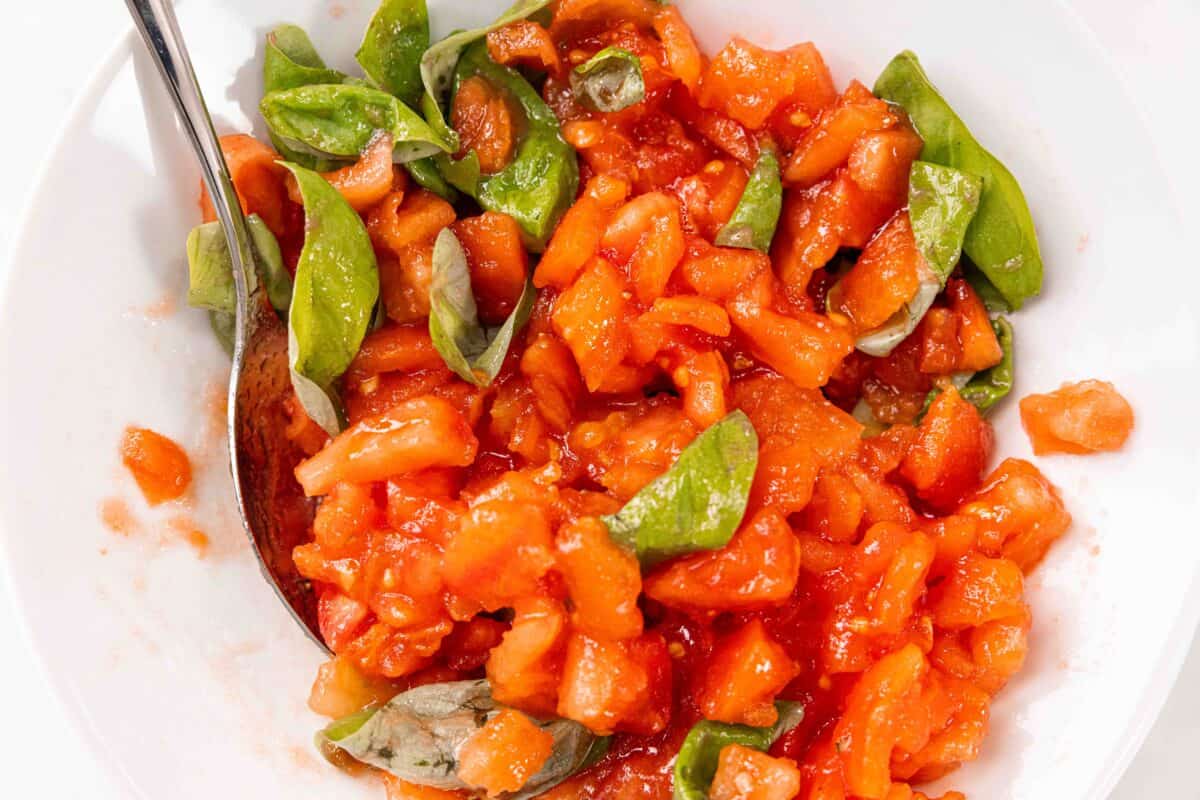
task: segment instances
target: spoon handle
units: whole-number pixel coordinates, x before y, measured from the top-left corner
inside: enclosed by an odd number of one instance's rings
[[[196,77],[170,0],[126,0],[126,4],[167,88],[185,133],[197,156],[204,181],[226,238],[232,260],[236,299],[235,363],[240,363],[252,321],[249,314],[250,287],[246,278],[254,259],[249,230],[216,133]]]

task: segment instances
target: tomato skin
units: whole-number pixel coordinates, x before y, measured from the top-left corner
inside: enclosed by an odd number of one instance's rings
[[[1081,455],[1120,450],[1134,429],[1134,411],[1111,383],[1093,380],[1064,385],[1052,393],[1029,395],[1020,401],[1021,420],[1037,455],[1060,453]]]

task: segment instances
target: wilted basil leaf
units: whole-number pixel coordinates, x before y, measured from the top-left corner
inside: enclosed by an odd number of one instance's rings
[[[312,85],[268,93],[261,102],[260,109],[272,133],[290,149],[313,156],[355,160],[381,130],[391,134],[395,143],[392,160],[402,163],[449,151],[449,147],[421,117],[387,92],[365,86],[341,84],[337,85]]]
[[[189,268],[188,304],[192,306],[232,315],[236,309],[236,295],[232,272],[233,266],[224,232],[218,221],[199,225],[191,231],[187,240],[187,253]],[[291,279],[283,262],[279,246],[273,234],[257,215],[250,215],[247,220],[255,262],[272,306],[281,313],[288,311],[292,291]],[[253,287],[256,276],[248,276]]]
[[[911,167],[908,196],[909,212],[914,237],[921,254],[943,285],[959,262],[967,230],[978,209],[982,185],[982,179],[956,169],[916,160]]]
[[[736,744],[765,752],[785,733],[800,724],[805,715],[802,704],[791,702],[777,702],[779,717],[777,722],[773,727],[761,728],[703,720],[695,724],[688,733],[676,758],[673,776],[674,800],[707,800],[710,786],[716,773],[721,750],[728,745]]]
[[[880,327],[864,334],[857,339],[856,346],[858,350],[874,357],[886,357],[915,330],[942,289],[942,283],[930,269],[921,278],[917,292],[895,315]]]
[[[441,104],[442,100],[452,87],[456,68],[464,51],[492,31],[514,22],[528,18],[550,5],[553,0],[519,0],[489,26],[454,33],[428,48],[421,59],[420,68],[424,91],[421,103],[423,112],[432,127],[451,144],[449,151],[457,150],[459,145],[457,135],[446,122]]]
[[[452,203],[456,202],[459,196],[457,191],[446,180],[438,170],[435,160],[431,157],[408,162],[403,165],[410,176],[418,185]]]
[[[720,230],[715,239],[716,245],[769,252],[782,211],[782,186],[778,156],[771,146],[763,146],[742,196],[729,222]]]
[[[295,283],[289,317],[289,356],[293,386],[308,415],[333,436],[341,429],[333,385],[353,360],[370,325],[379,293],[379,277],[374,252],[363,222],[338,191],[316,173],[290,163],[284,164],[296,178],[305,209],[305,240],[295,274]]]
[[[570,85],[577,102],[592,110],[607,113],[618,112],[643,101],[645,97],[645,85],[640,58],[623,48],[609,46],[603,49],[586,62],[576,67],[570,74]]]
[[[318,736],[362,762],[384,770],[408,782],[444,790],[470,789],[457,776],[459,753],[464,743],[502,708],[494,700],[486,679],[455,682],[428,684],[401,693],[375,712],[364,712],[334,723]],[[597,736],[577,722],[563,719],[534,720],[535,724],[553,736],[554,746],[550,758],[519,792],[503,794],[504,800],[524,800],[545,792],[594,762],[607,748],[607,738]]]
[[[477,75],[504,92],[520,106],[525,118],[524,128],[511,162],[496,174],[486,175],[480,173],[478,158],[474,152],[459,160],[440,155],[437,160],[440,172],[453,186],[475,198],[484,209],[509,215],[519,223],[526,246],[535,251],[543,250],[560,218],[574,201],[578,190],[579,171],[575,152],[562,137],[560,122],[535,89],[515,70],[496,64],[490,59],[485,42],[478,42],[463,53],[455,72],[456,86]]]
[[[603,518],[614,541],[635,552],[643,567],[650,567],[664,560],[699,551],[715,550],[727,545],[743,519],[758,460],[758,437],[748,417],[742,411],[735,411],[703,432],[683,450],[672,467],[641,490],[618,513]]]
[[[435,242],[430,293],[429,331],[434,345],[449,368],[469,383],[481,386],[488,386],[499,373],[515,336],[528,320],[537,293],[528,280],[516,307],[502,325],[492,330],[485,330],[480,323],[470,281],[469,267],[464,249],[452,231],[447,228],[441,232]]]
[[[429,18],[425,0],[383,0],[370,21],[363,41],[356,54],[356,59],[370,80],[408,105],[415,106],[419,100],[423,89],[420,71],[421,58],[430,45]]]
[[[1003,356],[1000,363],[973,376],[960,390],[961,396],[973,404],[982,412],[988,411],[1012,391],[1014,380],[1014,352],[1013,329],[1007,319],[1001,317],[993,321],[992,325],[1003,352]]]
[[[1006,167],[980,144],[938,91],[922,68],[915,54],[907,50],[894,58],[876,82],[875,95],[904,108],[925,143],[920,157],[925,161],[958,169],[981,177],[983,184],[978,211],[967,232],[963,249],[1014,309],[1019,309],[1025,300],[1041,292],[1043,267],[1035,227],[1025,198],[1018,183]]]

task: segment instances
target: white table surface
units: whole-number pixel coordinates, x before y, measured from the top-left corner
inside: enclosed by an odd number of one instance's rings
[[[69,0],[65,3],[5,1],[4,25],[0,27],[0,74],[10,75],[4,124],[0,125],[0,152],[5,154],[5,178],[0,187],[0,279],[6,270],[23,209],[72,104],[93,69],[128,27],[121,0]],[[1200,0],[1078,0],[1075,4],[1143,103],[1143,114],[1184,202],[1200,213],[1195,187],[1200,185],[1200,150],[1194,144],[1200,125],[1195,83],[1200,76]],[[75,798],[122,800],[66,719],[41,672],[6,581],[6,570],[0,567],[0,674],[5,722],[0,728],[0,749],[5,797]],[[1111,800],[1141,800],[1151,798],[1200,799],[1200,786],[1192,773],[1200,746],[1200,644],[1193,651],[1168,706],[1146,745]],[[1195,535],[1195,520],[1180,520],[1179,535]],[[1195,267],[1200,266],[1193,252],[1180,257]]]

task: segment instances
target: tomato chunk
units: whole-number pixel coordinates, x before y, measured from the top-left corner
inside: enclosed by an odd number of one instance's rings
[[[761,620],[754,619],[717,642],[709,661],[698,698],[699,705],[706,718],[724,722],[762,727],[773,725],[779,716],[773,702],[777,695],[800,671],[799,666],[791,660],[781,646],[771,638]]]
[[[505,793],[519,790],[543,767],[553,751],[554,739],[551,733],[543,729],[522,713],[511,709],[502,709],[483,726],[464,742],[458,754],[458,777],[467,784],[482,789],[490,797],[499,797]]]
[[[172,440],[150,429],[130,427],[125,430],[121,445],[122,461],[134,478],[148,503],[153,506],[181,497],[187,490],[191,482],[191,463],[185,451]]]
[[[918,496],[935,508],[945,511],[953,509],[966,493],[977,485],[990,455],[994,437],[990,424],[981,418],[976,407],[962,398],[951,386],[938,395],[918,428],[917,440],[909,451],[901,467],[901,473],[917,491]]]
[[[1132,408],[1111,383],[1091,380],[1065,385],[1051,393],[1029,395],[1020,401],[1021,420],[1037,455],[1057,453],[1084,454],[1120,450],[1124,445],[1134,428],[1134,414]]]
[[[800,791],[801,777],[800,772],[795,763],[789,759],[772,757],[760,751],[734,744],[722,748],[718,760],[718,766],[707,796],[712,800],[792,800]]]

